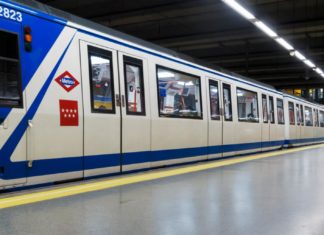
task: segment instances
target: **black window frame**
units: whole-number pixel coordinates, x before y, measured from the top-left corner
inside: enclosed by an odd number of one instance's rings
[[[301,126],[304,126],[305,124],[304,110],[304,106],[301,104],[300,103],[300,108],[301,122]]]
[[[221,113],[220,106],[220,94],[219,83],[218,81],[210,80],[209,81],[208,87],[209,89],[209,96],[210,112],[210,116],[211,120],[220,121],[221,119],[221,115],[220,111]],[[217,117],[212,117],[211,109],[212,105],[211,100],[211,86],[217,87],[218,91],[218,110],[219,116]]]
[[[233,113],[232,100],[232,96],[231,85],[226,83],[223,83],[222,86],[223,102],[223,113],[224,121],[228,121],[229,122],[233,121]],[[225,111],[225,94],[224,89],[229,89],[230,106],[231,118],[226,118]]]
[[[112,114],[116,114],[115,99],[114,78],[113,63],[113,52],[108,50],[97,47],[95,46],[89,45],[87,46],[88,54],[89,75],[90,88],[91,104],[91,112],[93,113]],[[98,56],[110,60],[111,81],[112,101],[112,108],[111,110],[107,110],[95,109],[94,106],[94,102],[92,80],[93,78],[92,73],[92,69],[91,56]]]
[[[262,95],[262,103],[261,101],[262,109],[262,119],[263,123],[269,123],[270,119],[269,121],[269,117],[268,102],[267,95],[263,94]],[[264,106],[263,102],[264,98],[266,102],[266,120],[264,119],[265,117],[264,118],[263,107],[264,109],[263,104]]]
[[[300,109],[300,105],[296,103],[295,107],[296,111],[296,116],[295,114],[296,118],[296,122],[297,126],[300,126],[301,125],[300,120],[300,114],[301,116]]]
[[[285,116],[284,107],[284,103],[283,99],[279,98],[276,99],[277,114],[278,124],[281,125],[285,125]],[[278,112],[279,114],[278,110],[279,106],[278,108],[278,101],[282,102],[283,117],[283,122],[280,122],[279,119]]]
[[[314,127],[314,122],[313,109],[312,108],[308,106],[304,106],[305,108],[305,112],[307,108],[307,110],[310,110],[311,114],[311,125],[308,125],[306,121],[306,117],[305,120],[305,126],[310,127]]]
[[[323,121],[324,121],[324,111],[320,110],[319,112],[319,116],[320,118],[322,114],[323,117]],[[320,122],[322,121],[321,120],[319,121],[320,127],[324,127],[324,122]]]
[[[260,118],[258,102],[258,92],[252,91],[244,88],[238,87],[236,87],[236,96],[237,100],[236,98],[237,104],[237,119],[239,122],[256,123],[260,123]],[[237,91],[240,90],[248,92],[253,93],[256,95],[257,103],[257,115],[258,115],[257,119],[245,120],[240,120],[239,115],[239,108],[238,95],[237,97],[238,92]]]
[[[146,112],[145,93],[144,77],[143,66],[143,61],[140,59],[124,55],[123,56],[123,65],[124,73],[125,101],[126,114],[129,115],[142,116],[146,116]],[[127,72],[126,67],[127,65],[139,67],[140,71],[140,77],[141,93],[141,97],[142,111],[140,112],[132,112],[128,110],[128,100],[127,81]]]
[[[313,109],[314,117],[314,127],[319,127],[319,114],[318,109],[313,108],[315,109]]]
[[[295,106],[293,102],[292,101],[288,101],[288,107],[289,121],[289,125],[294,125],[292,126],[296,125],[296,121],[295,118],[296,120],[295,113]],[[290,107],[292,104],[293,112],[293,122],[290,121],[290,108],[292,107]]]
[[[269,118],[270,124],[274,124],[276,123],[275,118],[276,115],[275,114],[274,98],[273,96],[269,96],[269,109],[270,119]],[[273,121],[271,121],[272,118]],[[272,107],[272,111],[271,109]]]
[[[168,67],[157,64],[156,65],[156,76],[157,92],[158,110],[160,119],[161,118],[175,118],[186,119],[203,120],[203,109],[201,87],[201,78],[200,76],[178,70]],[[178,73],[193,77],[198,79],[199,81],[199,91],[200,107],[200,111],[201,115],[196,117],[192,116],[187,116],[169,115],[161,114],[160,94],[159,84],[158,69],[160,68],[165,70],[169,70]]]
[[[5,57],[1,57],[0,56],[1,60],[7,61],[16,62],[19,64],[17,66],[18,70],[17,77],[18,75],[17,82],[17,88],[20,99],[19,98],[18,104],[14,105],[8,104],[1,104],[1,100],[0,103],[0,108],[12,108],[23,109],[24,107],[24,101],[22,85],[22,78],[21,57],[20,46],[21,48],[20,41],[20,37],[19,33],[14,32],[0,29],[0,32],[11,34],[16,36],[17,42],[17,46],[16,51],[17,49],[17,54],[18,58],[17,59]],[[10,99],[0,99],[4,101]]]

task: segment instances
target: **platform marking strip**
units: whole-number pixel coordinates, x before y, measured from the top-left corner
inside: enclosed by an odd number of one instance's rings
[[[204,163],[197,165],[162,171],[150,173],[146,173],[115,179],[110,179],[103,181],[90,183],[45,191],[43,192],[38,192],[22,195],[14,196],[6,198],[0,199],[0,209],[8,208],[44,201],[66,197],[96,191],[103,190],[126,185],[158,179],[179,175],[201,171],[221,167],[240,163],[282,155],[317,148],[324,147],[324,143],[319,145],[303,147],[280,151],[270,152],[224,160],[217,161],[209,163]]]

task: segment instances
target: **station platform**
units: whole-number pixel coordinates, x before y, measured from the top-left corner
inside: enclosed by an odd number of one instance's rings
[[[235,234],[258,235],[262,234],[287,235],[324,234],[324,145],[317,145],[209,162],[174,168],[169,168],[129,175],[77,182],[34,190],[0,194],[0,235],[22,234],[45,235],[72,234],[142,234],[172,235],[177,234],[220,234],[224,235]]]

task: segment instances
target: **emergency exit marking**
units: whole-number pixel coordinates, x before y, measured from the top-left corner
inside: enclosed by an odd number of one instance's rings
[[[59,101],[60,115],[60,126],[79,126],[78,104],[78,101],[68,100],[61,100]]]

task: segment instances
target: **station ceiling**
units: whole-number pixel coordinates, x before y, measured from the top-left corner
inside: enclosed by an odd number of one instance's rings
[[[129,34],[203,60],[237,73],[274,86],[278,88],[301,87],[324,87],[324,79],[318,75],[295,58],[290,56],[288,52],[249,22],[235,12],[220,0],[117,0],[38,0],[41,2],[110,27]],[[317,65],[324,70],[324,0],[238,0],[259,19],[265,22]]]

